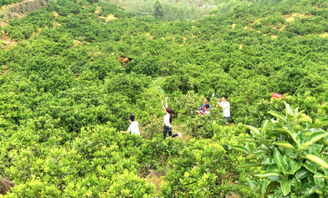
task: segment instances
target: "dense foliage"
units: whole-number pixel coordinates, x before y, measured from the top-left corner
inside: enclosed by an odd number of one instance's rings
[[[256,176],[264,179],[258,186],[250,179],[248,179],[249,185],[253,190],[260,190],[263,197],[273,193],[272,197],[280,197],[288,195],[292,197],[310,197],[316,195],[323,196],[328,194],[327,188],[328,164],[324,159],[326,158],[328,133],[319,127],[327,127],[328,123],[327,119],[312,121],[310,117],[297,109],[292,109],[289,104],[286,104],[286,109],[284,114],[273,111],[269,113],[278,119],[270,121],[264,121],[260,129],[250,126],[246,126],[252,131],[252,137],[242,137],[243,141],[246,142],[245,146],[235,146],[234,148],[248,154],[248,159],[256,166],[260,166],[259,172]]]
[[[118,5],[127,10],[131,12],[147,14],[158,17],[160,13],[160,18],[167,20],[175,20],[194,19],[198,19],[203,16],[209,14],[211,10],[217,9],[217,4],[222,3],[226,4],[227,0],[158,0],[160,1],[154,0],[143,0],[141,4],[140,1],[132,0],[105,0],[105,1]]]
[[[2,6],[11,4],[16,3],[23,1],[24,0],[1,0],[0,4],[0,8]]]
[[[0,65],[0,178],[8,178],[16,184],[5,197],[230,197],[325,197],[327,193],[327,168],[328,53],[328,4],[325,0],[249,1],[222,1],[211,15],[196,21],[166,21],[163,3],[164,18],[126,12],[116,6],[100,1],[49,0],[49,6],[32,12],[21,18],[12,18],[8,25],[1,26]],[[162,103],[164,96],[169,96],[169,104],[174,111],[173,132],[182,132],[184,137],[162,139]],[[222,111],[215,106],[216,98],[228,94],[231,105],[232,123],[226,124],[222,116]],[[134,114],[141,125],[142,137],[119,133],[127,128],[129,114]],[[210,104],[214,107],[209,116],[200,116],[195,112],[200,106],[204,98],[213,94]],[[271,92],[285,93],[286,98],[270,100]],[[133,59],[127,64],[117,61],[118,56],[123,54]]]

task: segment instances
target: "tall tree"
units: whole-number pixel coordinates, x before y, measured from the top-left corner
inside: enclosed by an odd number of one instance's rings
[[[158,1],[155,2],[153,8],[154,6],[154,16],[157,18],[162,18],[164,16],[163,12],[163,8],[160,2]]]

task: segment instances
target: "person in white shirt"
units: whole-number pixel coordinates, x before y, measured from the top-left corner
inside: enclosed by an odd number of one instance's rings
[[[134,115],[130,115],[130,120],[129,118],[130,124],[127,130],[127,131],[131,133],[130,134],[140,135],[139,125],[138,121],[135,121],[135,117]]]
[[[221,99],[222,100],[221,102],[219,98],[217,104],[217,107],[218,105],[221,109],[222,107],[223,113],[223,117],[227,120],[225,121],[229,122],[231,118],[230,109],[230,103],[226,100],[228,100],[228,97],[224,95]]]
[[[173,110],[167,106],[169,105],[168,104],[167,99],[168,99],[166,96],[165,101],[166,99],[166,104],[167,105],[163,106],[163,109],[165,113],[164,117],[164,121],[163,124],[164,122],[163,135],[164,139],[166,138],[167,134],[172,137],[176,137],[177,136],[181,137],[181,133],[176,134],[172,134],[172,130]]]

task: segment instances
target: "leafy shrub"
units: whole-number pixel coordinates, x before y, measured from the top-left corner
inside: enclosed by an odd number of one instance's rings
[[[159,134],[161,134],[163,130],[163,123],[162,119],[157,117],[158,116],[152,115],[147,117],[148,119],[144,121],[143,120],[144,129],[143,133],[143,137],[149,138],[153,138]]]
[[[176,139],[170,138],[169,137],[164,140],[162,134],[159,135],[155,136],[156,137],[151,140],[147,141],[146,143],[142,145],[141,150],[144,155],[140,160],[141,160],[142,164],[141,169],[140,169],[142,173],[146,173],[153,169],[161,171],[165,171],[165,167],[163,167],[164,163],[165,165],[169,159],[172,158],[179,156],[180,150],[182,150],[183,149],[185,145],[180,141]]]
[[[59,198],[60,196],[60,192],[55,185],[45,183],[37,179],[36,179],[25,184],[23,184],[18,185],[14,188],[13,189],[13,193],[6,196],[12,198],[19,196],[20,197],[24,197],[31,198],[36,196],[39,197],[50,197]]]
[[[76,0],[71,1],[69,0],[54,0],[53,5],[52,3],[49,9],[52,10],[52,9],[58,13],[58,14],[62,16],[66,16],[70,14],[79,14],[80,12],[80,8],[78,4],[77,5]]]
[[[188,197],[192,196],[203,197],[223,197],[230,194],[236,194],[243,195],[244,198],[248,194],[243,194],[241,188],[235,183],[238,179],[238,170],[235,163],[236,161],[236,156],[226,152],[222,145],[219,144],[210,140],[195,140],[189,143],[192,145],[181,150],[179,158],[173,159],[169,162],[171,167],[166,177],[167,181],[168,181],[162,190],[163,196],[172,197]]]
[[[90,3],[98,3],[100,1],[98,0],[86,0]]]
[[[23,28],[22,27],[18,27],[12,28],[7,29],[7,32],[10,37],[15,40],[20,40],[27,39],[31,36],[34,31],[34,27],[30,26],[27,26]]]
[[[319,196],[327,193],[325,177],[327,176],[328,163],[325,160],[324,153],[327,148],[325,141],[328,133],[319,128],[313,128],[310,126],[321,127],[327,126],[328,122],[324,121],[316,124],[312,122],[311,118],[296,109],[292,109],[290,105],[286,104],[286,109],[284,114],[272,111],[270,113],[278,120],[265,121],[260,129],[251,126],[247,126],[251,131],[252,136],[243,140],[249,142],[242,146],[236,146],[233,148],[247,153],[251,163],[262,168],[255,176],[261,179],[257,187],[250,178],[248,181],[253,190],[260,190],[262,196],[276,197],[287,196]]]
[[[2,6],[11,4],[16,3],[23,1],[24,0],[2,0],[0,3],[0,8]]]
[[[145,197],[145,198],[149,197],[149,198],[154,196],[154,186],[149,183],[144,179],[142,179],[133,174],[129,173],[125,173],[123,174],[118,176],[114,178],[115,182],[114,184],[110,186],[108,190],[104,193],[99,196],[102,197]]]

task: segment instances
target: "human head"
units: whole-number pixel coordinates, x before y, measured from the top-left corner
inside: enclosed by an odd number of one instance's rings
[[[210,109],[210,105],[208,104],[206,104],[205,107],[206,109],[204,110],[206,110]]]
[[[229,98],[225,95],[223,95],[221,99],[223,100],[221,101],[227,101],[228,99]]]
[[[131,122],[135,121],[135,116],[134,115],[130,115],[129,119]]]
[[[207,104],[210,102],[210,98],[208,97],[207,96],[204,100],[204,103]]]
[[[171,113],[169,114],[173,113],[172,109],[169,107],[165,109],[167,113]]]

